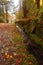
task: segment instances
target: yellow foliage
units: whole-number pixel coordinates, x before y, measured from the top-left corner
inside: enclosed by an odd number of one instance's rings
[[[40,0],[40,6],[42,6],[43,2],[42,4],[42,0]]]

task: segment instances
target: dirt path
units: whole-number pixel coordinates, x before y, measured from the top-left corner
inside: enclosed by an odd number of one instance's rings
[[[11,24],[9,24],[3,23],[5,24],[0,24],[0,65],[38,65],[38,63],[33,55],[28,52],[27,49],[26,45],[25,45],[23,36],[19,33],[15,25]]]

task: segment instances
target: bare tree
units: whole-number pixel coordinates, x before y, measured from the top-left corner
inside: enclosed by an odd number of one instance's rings
[[[4,6],[3,9],[4,11],[4,7],[5,7],[6,19],[5,17],[7,23],[8,21],[7,15],[9,10],[11,12],[14,7],[12,0],[0,0],[0,4]],[[5,14],[4,13],[4,15],[5,15]]]
[[[22,4],[23,8],[23,16],[24,14],[23,18],[26,18],[27,16],[28,11],[26,5],[27,4],[26,0],[23,0]]]
[[[35,0],[37,5],[38,10],[40,7],[40,0]]]

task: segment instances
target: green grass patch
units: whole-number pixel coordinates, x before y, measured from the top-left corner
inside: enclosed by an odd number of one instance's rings
[[[14,43],[15,42],[19,41],[17,42],[23,42],[24,40],[24,38],[20,35],[15,35],[14,39]]]

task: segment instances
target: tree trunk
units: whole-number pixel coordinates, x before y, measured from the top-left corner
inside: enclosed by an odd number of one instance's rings
[[[40,6],[40,0],[36,0],[37,7],[39,10]]]
[[[8,23],[8,15],[7,17],[8,12],[7,8],[7,4],[5,5],[6,15],[6,23]]]
[[[27,18],[27,13],[28,13],[26,5],[26,0],[24,0],[23,3],[23,18]]]

